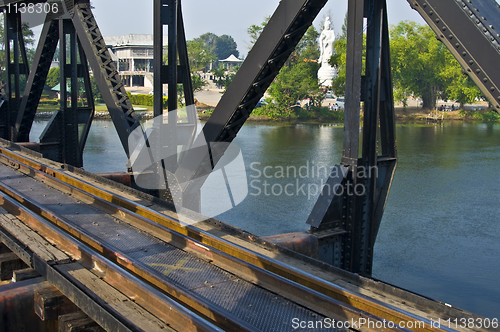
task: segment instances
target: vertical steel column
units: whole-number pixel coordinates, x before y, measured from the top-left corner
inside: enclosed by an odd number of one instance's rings
[[[191,139],[187,146],[193,141],[196,130],[195,126],[197,118],[192,109],[187,109],[188,123],[178,124],[177,110],[178,106],[178,83],[183,84],[186,105],[194,105],[194,100],[189,65],[182,13],[180,0],[155,0],[154,6],[154,113],[155,117],[163,115],[163,85],[168,83],[168,113],[166,117],[168,121],[168,127],[163,127],[159,121],[155,121],[155,127],[161,128],[161,139],[154,131],[149,139],[152,144],[150,144],[154,155],[169,155],[169,163],[161,162],[161,168],[166,169],[174,174],[178,166],[174,161],[178,159],[177,147],[180,143],[177,138],[179,135],[183,137],[191,137]],[[163,29],[164,25],[168,26],[168,65],[163,65]],[[159,196],[168,200],[172,199],[168,189],[159,192]],[[160,139],[165,141],[160,148],[157,144]],[[199,210],[198,206],[194,209]]]
[[[373,248],[391,185],[396,165],[396,150],[388,26],[385,0],[349,0],[347,38],[346,100],[344,122],[344,146],[342,165],[336,167],[332,173],[337,176],[329,178],[307,221],[311,226],[311,234],[318,238],[319,258],[341,268],[364,275],[372,275]],[[364,101],[362,156],[359,159],[359,131],[360,101]],[[367,18],[366,35],[366,59],[365,76],[362,78],[363,18]],[[382,154],[378,152],[378,134],[381,138]],[[335,186],[343,188],[337,192],[331,190]],[[337,177],[344,172],[348,169],[342,179]]]
[[[349,0],[348,5],[346,71],[344,134],[342,164],[349,168],[343,183],[346,189],[352,188],[356,188],[357,182],[356,176],[358,163],[359,147],[360,108],[363,40],[363,21],[365,5],[365,1],[361,0]],[[355,263],[357,254],[356,249],[358,244],[356,238],[358,209],[356,196],[352,193],[348,194],[347,189],[342,198],[343,202],[341,203],[344,211],[343,225],[347,232],[343,244],[342,242],[343,251],[342,268],[352,271],[356,271]]]
[[[128,141],[129,134],[141,125],[134,115],[134,111],[120,77],[108,50],[91,9],[90,4],[88,0],[79,0],[72,9],[74,12],[71,18],[83,49],[88,60],[98,86],[113,122],[123,147],[127,156],[130,156]]]
[[[62,112],[62,120],[61,127],[62,139],[61,143],[62,149],[62,161],[68,164],[81,167],[78,162],[79,147],[78,140],[77,108],[78,96],[77,62],[76,45],[76,35],[70,20],[60,20],[60,36],[59,40],[60,54],[60,108]],[[68,97],[71,99],[68,106]],[[71,89],[68,96],[68,88]]]
[[[52,20],[48,19],[44,24],[35,55],[33,65],[33,69],[30,73],[19,111],[16,121],[13,140],[21,142],[29,142],[29,135],[32,125],[51,64],[59,39],[59,24],[57,20]]]
[[[21,13],[7,12],[4,14],[5,20],[4,30],[6,68],[5,72],[6,76],[6,84],[5,91],[8,101],[6,111],[5,122],[1,124],[3,126],[2,137],[12,140],[15,129],[15,123],[22,97],[21,96],[20,75],[29,76],[29,69],[22,31]],[[22,57],[23,62],[20,61]]]
[[[362,165],[363,176],[358,179],[358,183],[363,184],[364,195],[357,196],[362,213],[358,220],[357,228],[355,235],[356,244],[355,249],[357,259],[353,261],[353,267],[362,274],[371,275],[373,255],[372,231],[376,222],[374,218],[376,196],[376,175],[370,173],[377,168],[377,157],[379,113],[381,92],[382,31],[382,18],[385,13],[385,0],[366,1],[367,13],[367,22],[366,67],[364,83],[364,115],[363,122]]]
[[[87,60],[71,19],[58,20],[59,29],[60,69],[60,110],[55,112],[40,138],[41,144],[40,148],[43,155],[51,159],[78,167],[83,167],[83,152],[90,127],[94,114],[94,102],[91,87]],[[85,93],[80,95],[80,91]]]

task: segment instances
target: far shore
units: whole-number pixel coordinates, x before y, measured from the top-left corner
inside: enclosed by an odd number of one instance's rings
[[[462,114],[460,110],[450,111],[431,111],[423,109],[420,107],[409,107],[395,106],[395,113],[396,123],[423,123],[444,121],[453,120],[478,120]],[[330,119],[310,118],[307,119],[295,118],[271,119],[265,116],[257,116],[251,115],[248,120],[252,122],[332,122]],[[210,117],[213,107],[202,104],[198,106],[198,116],[201,121],[206,121]],[[139,106],[134,113],[135,117],[140,120],[148,120],[153,118],[153,111],[149,109],[142,109]],[[101,109],[95,111],[94,120],[110,120],[111,118],[107,111]],[[35,120],[48,120],[52,116],[53,112],[49,111],[38,111]],[[478,112],[486,112],[486,105],[477,105]],[[341,121],[333,121],[336,122],[343,122]]]

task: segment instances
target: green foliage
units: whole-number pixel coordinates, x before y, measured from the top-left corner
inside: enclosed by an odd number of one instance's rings
[[[96,81],[94,75],[91,75],[90,78],[90,83],[93,96],[95,101],[102,101],[102,95],[100,91]]]
[[[214,55],[217,60],[225,59],[233,54],[237,57],[239,56],[239,52],[237,49],[237,45],[232,36],[226,35],[217,36],[216,34],[208,32],[195,39],[196,40],[201,40],[210,54]]]
[[[235,73],[239,70],[240,66],[236,66],[233,70],[234,72],[227,72],[226,69],[222,68],[222,67],[211,70],[214,75],[216,80],[215,83],[219,86],[224,87],[224,89],[228,89],[227,88],[232,81],[235,75]]]
[[[215,55],[212,54],[205,44],[203,40],[198,38],[186,42],[188,57],[189,61],[189,65],[191,73],[204,70],[207,68],[211,61],[216,59]],[[163,56],[163,60],[164,64],[168,64],[168,48],[166,47],[166,51]]]
[[[301,107],[297,106],[290,108],[288,114],[284,116],[280,109],[276,107],[276,105],[271,103],[255,109],[252,113],[252,116],[263,117],[275,120],[285,119],[290,120],[326,120],[330,121],[339,122],[343,121],[344,115],[344,111],[332,111],[327,108],[329,107],[319,107],[313,106],[309,109],[305,109]]]
[[[451,82],[452,74],[446,74],[453,59],[448,56],[449,52],[444,45],[436,39],[435,34],[428,26],[420,25],[414,22],[404,21],[395,26],[390,28],[391,43],[391,53],[392,71],[394,80],[395,96],[401,101],[408,93],[416,97],[421,97],[423,101],[423,108],[430,109],[434,109],[437,96],[442,92],[445,92],[448,86]]]
[[[191,74],[191,78],[193,90],[193,92],[197,92],[203,90],[203,89],[207,84],[208,86],[208,82],[202,79],[199,75],[195,74]]]
[[[448,84],[443,94],[444,99],[449,99],[454,100],[462,105],[468,103],[472,103],[477,99],[484,98],[482,93],[469,76],[463,72],[463,70],[459,63],[453,58],[452,53],[446,52],[446,65],[441,74],[443,78]]]
[[[194,72],[204,70],[207,68],[211,61],[216,59],[214,55],[209,51],[202,40],[192,40],[187,42],[187,51],[189,60],[189,64],[191,72]]]
[[[294,116],[294,111],[291,107],[295,107],[298,102],[304,99],[310,99],[311,106],[319,107],[324,97],[323,92],[319,85],[317,74],[320,65],[316,61],[320,54],[318,43],[319,32],[312,26],[310,26],[292,54],[269,87],[268,92],[273,102],[263,107],[258,112],[265,112],[267,117],[274,118],[289,118]],[[270,17],[260,25],[253,25],[247,30],[252,40],[252,45],[256,41],[263,29],[266,25]]]
[[[270,20],[271,16],[267,16],[263,22],[259,25],[252,25],[247,29],[247,33],[248,33],[251,39],[249,49],[251,49],[257,40],[264,28]]]
[[[290,117],[292,112],[291,107],[297,104],[298,101],[305,99],[310,99],[312,106],[320,106],[323,99],[323,92],[319,85],[317,74],[320,65],[315,61],[319,56],[319,49],[317,41],[319,34],[312,25],[299,43],[297,49],[280,71],[268,90],[269,94],[275,102],[276,111],[284,117]]]
[[[50,69],[47,76],[46,85],[50,88],[52,88],[59,84],[60,76],[60,68],[58,67],[54,67]]]
[[[26,49],[27,56],[29,64],[31,64],[33,60],[35,52],[33,48],[34,42],[34,34],[27,23],[23,21],[22,26],[23,39]],[[4,14],[0,12],[0,69],[2,69],[0,75],[0,79],[5,80],[5,76],[4,67],[6,62],[5,55],[5,32],[4,27],[5,21]],[[21,84],[20,82],[22,92],[26,85],[26,80],[25,75],[20,76]],[[13,57],[13,53],[11,56]]]
[[[493,121],[498,121],[500,120],[500,116],[496,111],[492,110],[491,109],[486,112],[479,111],[467,110],[462,109],[459,113],[459,115],[465,118],[482,121],[488,122]]]
[[[345,36],[342,36],[336,40],[333,45],[334,49],[334,55],[329,59],[329,64],[337,69],[337,76],[332,81],[332,89],[337,96],[345,96],[346,66],[347,41]]]
[[[218,68],[212,69],[211,73],[214,75],[216,82],[214,82],[218,85],[222,85],[224,81],[224,77],[226,76],[226,70],[223,68],[222,67]]]
[[[390,35],[391,58],[395,100],[407,105],[407,100],[410,96],[423,98],[423,108],[434,109],[437,97],[447,100],[451,99],[461,104],[473,102],[477,98],[481,98],[482,94],[469,77],[464,75],[460,65],[442,43],[436,39],[435,34],[428,26],[423,26],[414,22],[404,21],[395,26],[391,26]],[[342,35],[338,36],[334,44],[334,53],[329,62],[332,66],[335,66],[339,75],[334,79],[332,88],[336,95],[345,95],[346,63],[347,41],[345,20],[342,29]],[[365,51],[363,51],[363,64],[365,61]]]
[[[141,94],[133,95],[129,92],[127,92],[127,94],[130,100],[133,105],[154,106],[154,96],[152,95],[147,95]],[[168,98],[164,96],[163,97],[163,108],[167,108],[168,106]]]
[[[231,36],[227,35],[222,35],[217,39],[215,53],[216,57],[220,60],[222,59],[226,59],[228,57],[232,54],[236,57],[240,56],[239,55],[239,51],[237,49],[237,45],[233,38]]]

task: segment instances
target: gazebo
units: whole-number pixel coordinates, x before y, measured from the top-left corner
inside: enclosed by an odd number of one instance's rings
[[[244,61],[239,59],[233,54],[232,53],[229,57],[223,60],[219,60],[219,62],[221,62],[226,70],[230,70],[234,69],[234,67],[242,63]]]

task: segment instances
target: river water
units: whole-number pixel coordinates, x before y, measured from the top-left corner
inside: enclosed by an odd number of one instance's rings
[[[397,127],[398,165],[375,247],[373,273],[375,278],[489,318],[500,318],[500,176],[500,124],[450,122],[440,126],[418,126],[410,125]],[[272,125],[268,124],[246,124],[234,141],[241,149],[247,173],[248,195],[238,206],[215,217],[257,235],[268,235],[308,230],[306,220],[318,196],[320,188],[332,166],[340,161],[342,151],[343,127],[325,124]],[[84,153],[84,168],[91,172],[124,171],[127,160],[111,121],[94,121]],[[32,131],[32,141],[36,141],[46,122],[36,122]]]

